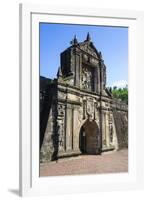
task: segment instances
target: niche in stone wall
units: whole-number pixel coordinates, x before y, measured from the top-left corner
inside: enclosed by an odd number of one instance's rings
[[[82,83],[82,89],[85,89],[90,91],[94,91],[94,70],[95,72],[94,68],[87,65],[83,65],[82,70],[82,75],[81,79]]]

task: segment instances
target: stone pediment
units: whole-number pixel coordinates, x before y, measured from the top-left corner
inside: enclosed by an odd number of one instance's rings
[[[99,56],[97,51],[92,42],[84,42],[79,44],[81,50],[82,50],[87,54],[88,54],[97,59],[99,59]]]

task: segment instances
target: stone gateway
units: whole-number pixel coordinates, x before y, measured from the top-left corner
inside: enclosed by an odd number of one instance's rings
[[[55,160],[61,157],[83,154],[100,154],[105,151],[117,150],[128,147],[128,106],[122,101],[113,98],[111,92],[106,87],[106,68],[101,52],[98,51],[91,40],[89,32],[85,41],[80,43],[75,36],[71,44],[71,46],[61,53],[61,65],[58,70],[56,79],[52,80],[42,77],[40,77],[40,162],[48,162],[52,160]]]

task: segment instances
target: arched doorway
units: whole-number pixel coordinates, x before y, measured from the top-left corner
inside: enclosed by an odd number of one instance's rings
[[[98,154],[99,150],[99,142],[101,141],[98,141],[99,135],[99,129],[96,122],[95,121],[91,121],[87,120],[86,121],[82,126],[80,130],[79,137],[79,146],[81,153],[86,154]]]

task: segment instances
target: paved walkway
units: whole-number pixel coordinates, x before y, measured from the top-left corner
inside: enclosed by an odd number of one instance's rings
[[[51,162],[48,164],[41,164],[40,167],[40,176],[49,176],[68,175],[72,175],[89,174],[93,174],[112,173],[127,172],[128,170],[128,152],[125,148],[125,150],[110,152],[105,153],[100,156],[98,155],[82,155],[75,157],[60,159],[59,159],[57,163],[55,161]]]

